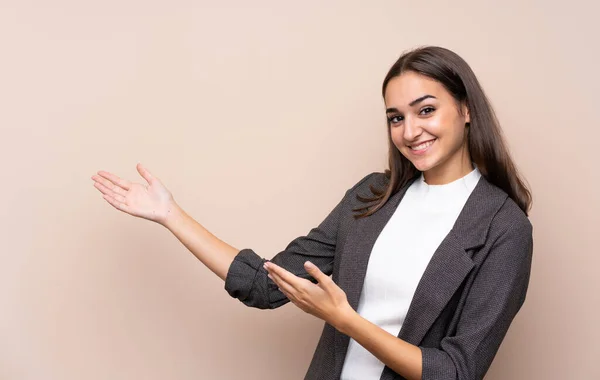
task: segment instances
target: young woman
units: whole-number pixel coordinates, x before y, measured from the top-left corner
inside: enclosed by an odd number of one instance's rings
[[[290,301],[303,310],[326,322],[305,379],[316,380],[437,379],[481,379],[487,371],[513,319],[523,303],[528,286],[532,255],[532,227],[527,217],[532,198],[512,162],[492,108],[473,72],[464,60],[448,49],[428,46],[407,52],[392,66],[383,83],[383,94],[388,122],[389,170],[369,174],[350,189],[323,222],[304,236],[298,237],[270,260],[262,258],[250,249],[239,250],[218,239],[184,212],[161,181],[138,163],[137,169],[148,184],[133,183],[103,171],[92,177],[107,202],[123,212],[157,222],[165,226],[204,264],[225,281],[225,290],[248,306],[266,309],[278,307]]]

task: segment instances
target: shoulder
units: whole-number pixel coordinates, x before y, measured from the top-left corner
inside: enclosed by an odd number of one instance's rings
[[[511,198],[501,189],[490,183],[486,180],[487,184],[498,194],[502,194],[504,199],[491,221],[489,229],[490,229],[489,233],[494,240],[499,238],[502,236],[519,236],[527,240],[531,240],[533,230],[533,226],[530,220],[523,210],[519,207],[515,201]]]
[[[524,212],[516,203],[511,197],[507,197],[501,208],[498,211],[494,219],[494,223],[498,226],[505,226],[506,229],[513,228],[523,228],[532,229],[532,225],[530,220]]]
[[[531,262],[533,242],[532,225],[525,213],[503,190],[489,182],[484,176],[473,191],[471,199],[467,202],[471,207],[465,211],[468,217],[461,219],[464,223],[458,223],[458,235],[465,239],[470,247],[476,248],[473,252],[472,258],[476,265],[492,265],[499,271],[513,270],[520,272],[527,270]]]

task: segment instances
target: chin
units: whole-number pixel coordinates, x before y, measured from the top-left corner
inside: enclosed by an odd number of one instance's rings
[[[432,167],[433,166],[425,165],[415,165],[416,169],[422,172],[426,172],[430,170]]]
[[[411,162],[415,167],[418,171],[425,172],[430,170],[436,166],[438,166],[434,163],[429,160],[412,160]]]

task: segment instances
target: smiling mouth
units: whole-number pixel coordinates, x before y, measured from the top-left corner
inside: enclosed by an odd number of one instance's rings
[[[426,149],[432,145],[434,143],[436,139],[433,139],[428,141],[418,144],[420,145],[415,145],[409,146],[410,149],[414,151],[420,151]]]

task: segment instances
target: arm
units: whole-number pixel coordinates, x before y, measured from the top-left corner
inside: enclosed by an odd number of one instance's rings
[[[219,239],[190,216],[173,201],[169,215],[165,220],[164,225],[185,247],[209,269],[224,281],[228,270],[234,258],[239,252],[239,250]]]
[[[250,249],[239,250],[225,243],[212,234],[181,209],[174,200],[172,195],[157,177],[153,175],[139,163],[136,168],[148,184],[133,183],[108,172],[100,171],[92,177],[95,187],[103,194],[103,198],[115,208],[131,215],[159,223],[167,228],[205,265],[225,282],[225,288],[230,294],[249,306],[260,308],[273,308],[283,305],[289,301],[277,288],[273,281],[269,279],[263,265],[267,260],[260,257]],[[314,281],[303,269],[303,262],[310,259],[328,274],[332,274],[338,227],[342,214],[352,212],[344,208],[348,197],[353,196],[353,190],[375,173],[370,173],[350,189],[342,200],[318,227],[312,229],[307,235],[296,238],[281,252],[276,255],[272,260],[298,275]]]
[[[273,309],[288,303],[289,299],[280,291],[272,279],[267,277],[267,271],[262,265],[269,260],[297,276],[315,282],[317,281],[304,270],[304,261],[311,261],[322,271],[328,275],[332,273],[337,242],[339,221],[347,213],[352,212],[346,207],[348,199],[355,196],[354,189],[376,173],[371,173],[362,179],[350,189],[346,191],[345,196],[316,228],[311,229],[307,235],[299,237],[290,242],[284,250],[278,253],[270,260],[263,259],[251,249],[242,249],[234,259],[228,271],[225,283],[225,289],[232,297],[237,298],[247,306],[263,309]]]
[[[91,177],[96,188],[103,194],[103,198],[110,204],[117,209],[133,216],[153,221],[166,227],[204,264],[221,279],[225,278],[228,269],[239,250],[225,243],[212,234],[181,209],[177,204],[169,190],[165,187],[160,179],[152,174],[143,166],[139,163],[136,167],[140,175],[146,180],[147,184],[135,183],[119,177],[109,172],[101,171]]]
[[[422,367],[423,363],[421,350],[419,347],[409,343],[391,334],[380,327],[365,319],[355,312],[350,312],[341,325],[337,329],[344,334],[349,336],[398,374],[402,375],[406,380],[418,380],[422,379]]]

